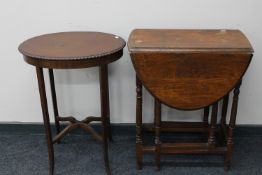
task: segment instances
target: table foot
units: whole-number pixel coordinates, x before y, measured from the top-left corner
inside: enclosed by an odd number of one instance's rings
[[[104,155],[104,159],[105,167],[107,175],[111,175],[112,174],[111,171],[109,163],[108,152],[108,143],[104,143],[103,145]]]
[[[143,148],[142,143],[138,143],[140,142],[136,143],[136,159],[137,169],[140,170],[142,169],[143,165]]]
[[[224,165],[224,169],[225,171],[229,171],[230,169],[230,165],[226,165],[228,164]]]

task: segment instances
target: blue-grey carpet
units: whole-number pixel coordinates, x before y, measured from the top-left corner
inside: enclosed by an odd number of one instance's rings
[[[159,172],[155,171],[153,155],[145,155],[145,165],[141,171],[136,170],[135,157],[135,141],[134,132],[126,135],[114,133],[114,142],[110,144],[109,150],[110,154],[110,164],[114,175],[173,175],[192,175],[196,174],[203,175],[219,175],[223,174],[230,175],[262,175],[262,136],[261,131],[258,135],[256,132],[247,133],[239,131],[235,135],[235,146],[231,169],[227,172],[224,171],[223,164],[223,158],[219,156],[162,156],[162,166]],[[47,151],[45,139],[43,133],[17,132],[7,132],[0,128],[0,175],[48,175]],[[66,136],[62,143],[54,145],[55,151],[55,175],[102,175],[106,174],[105,172],[102,153],[102,145],[94,140],[89,136],[81,133],[82,134],[73,134]],[[178,139],[183,139],[184,135],[179,137]],[[149,136],[145,139],[148,140]]]

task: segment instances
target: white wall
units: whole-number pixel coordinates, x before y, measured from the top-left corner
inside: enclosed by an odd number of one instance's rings
[[[24,63],[22,56],[17,50],[18,45],[24,40],[37,35],[63,31],[99,31],[117,34],[127,40],[130,32],[135,28],[207,28],[240,29],[245,33],[254,47],[255,53],[253,60],[245,76],[241,91],[237,124],[262,124],[262,77],[262,58],[262,11],[262,0],[158,0],[43,0],[2,0],[0,7],[0,79],[1,83],[0,90],[0,122],[41,122],[42,120],[38,90],[34,67]],[[57,91],[59,107],[62,115],[73,115],[79,118],[89,115],[100,115],[99,98],[98,73],[97,68],[78,70],[63,70],[55,71],[57,83]],[[109,69],[111,112],[112,123],[129,123],[135,121],[135,74],[126,47],[125,54],[120,60],[110,65]],[[163,116],[165,120],[168,114],[170,119],[174,117],[179,120],[195,120],[200,118],[202,111],[184,112],[164,108]],[[150,121],[153,114],[153,101],[151,95],[145,94],[145,121]]]

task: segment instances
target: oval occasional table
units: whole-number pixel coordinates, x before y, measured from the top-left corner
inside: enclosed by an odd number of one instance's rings
[[[137,89],[136,128],[137,126],[136,145],[137,166],[140,170],[142,167],[144,153],[154,153],[157,169],[160,169],[160,158],[161,154],[217,154],[225,156],[224,165],[226,171],[230,166],[233,147],[233,132],[235,125],[237,112],[239,89],[244,75],[251,61],[253,54],[253,50],[251,45],[243,33],[238,30],[187,30],[165,29],[137,29],[132,32],[129,38],[128,46],[137,77],[136,81]],[[141,133],[142,125],[142,85],[152,94],[155,99],[155,117],[153,127],[144,125],[144,128],[155,132],[155,145],[151,146],[144,146],[142,143],[142,137]],[[204,108],[204,113],[203,122],[173,122],[161,120],[161,104],[181,110],[194,110]],[[160,133],[165,131],[184,132],[201,132],[206,133],[205,141],[189,143],[162,143]],[[230,117],[228,127],[226,127],[226,118],[229,94],[233,90],[233,97]],[[220,123],[221,124],[217,125],[218,104],[221,99],[223,102]],[[210,124],[208,119],[210,105],[212,108]]]
[[[59,143],[62,138],[68,133],[74,129],[79,128],[79,127],[92,134],[95,139],[103,143],[104,158],[107,174],[111,174],[108,157],[108,139],[112,140],[110,125],[109,95],[108,88],[108,64],[120,58],[123,54],[123,49],[126,43],[123,39],[115,35],[97,32],[65,32],[59,33],[48,34],[32,38],[24,42],[19,46],[19,50],[23,55],[26,62],[36,67],[36,71],[37,75],[41,104],[44,122],[46,138],[48,147],[49,163],[49,173],[50,175],[54,174],[54,156],[53,143]],[[54,74],[53,69],[75,69],[92,67],[99,66],[100,82],[101,114],[101,117],[90,116],[81,121],[79,121],[73,117],[63,117],[59,116],[55,86]],[[43,72],[43,68],[47,68],[49,72],[50,83],[55,120],[56,132],[56,136],[52,139],[47,101],[44,77]],[[99,134],[88,124],[93,121],[102,121],[103,130],[102,135]],[[65,121],[70,122],[68,126],[62,130],[60,130],[60,121]]]

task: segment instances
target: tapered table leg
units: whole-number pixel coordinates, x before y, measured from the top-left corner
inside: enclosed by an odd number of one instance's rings
[[[50,82],[51,92],[53,105],[54,115],[55,120],[56,132],[58,135],[60,132],[60,127],[59,118],[58,118],[59,116],[57,102],[56,92],[55,87],[55,83],[53,69],[49,69],[49,74]]]
[[[136,157],[137,169],[140,170],[142,169],[143,163],[143,154],[142,137],[142,84],[138,78],[137,76],[136,78],[136,94],[137,92],[136,99]]]
[[[43,69],[39,67],[36,67],[37,76],[39,89],[41,104],[43,116],[45,131],[46,139],[48,148],[49,166],[49,175],[53,175],[54,173],[54,153],[52,139],[52,135],[50,125],[49,115],[48,110],[47,100],[46,95],[45,84],[44,80]]]
[[[111,173],[109,162],[108,153],[108,126],[109,128],[108,121],[108,84],[107,77],[108,79],[107,65],[101,65],[99,71],[100,69],[100,89],[101,107],[101,113],[103,129],[103,144],[104,160],[107,174],[110,175]]]
[[[106,114],[107,120],[106,119],[107,124],[107,127],[108,137],[110,141],[113,141],[111,129],[110,118],[110,107],[109,94],[108,79],[108,65],[105,65],[104,68],[105,70],[104,71],[106,75],[104,78],[105,93],[106,95],[105,94],[105,99],[103,100],[106,100],[106,106],[107,116]]]
[[[237,112],[238,102],[238,97],[240,92],[241,80],[240,83],[235,87],[234,92],[233,100],[232,105],[230,118],[228,130],[227,141],[227,151],[225,156],[224,165],[225,170],[228,170],[230,167],[232,155],[233,147],[233,133],[235,126]]]
[[[161,102],[160,104],[159,100],[155,99],[155,107],[154,105],[155,111],[155,143],[156,147],[155,154],[155,159],[157,170],[160,170],[160,164],[161,148],[160,134],[161,130]]]

